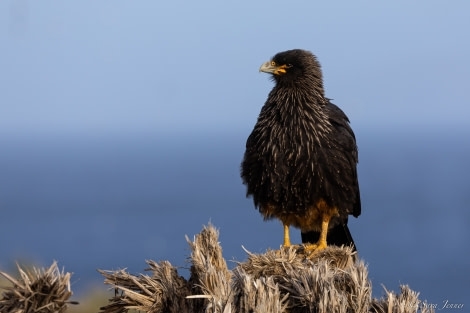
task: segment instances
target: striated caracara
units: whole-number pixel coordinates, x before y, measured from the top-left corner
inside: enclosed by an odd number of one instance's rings
[[[337,245],[354,245],[347,224],[349,214],[358,217],[361,212],[361,207],[357,173],[358,154],[355,137],[345,113],[325,97],[320,65],[313,53],[303,50],[297,49],[279,53],[260,67],[260,71],[271,74],[275,84],[262,108],[255,126],[247,141],[245,154],[241,166],[241,176],[247,188],[247,196],[252,196],[255,204],[265,219],[277,218],[284,224],[284,246],[290,246],[289,226],[300,228],[305,250],[312,252],[324,249],[328,244]]]

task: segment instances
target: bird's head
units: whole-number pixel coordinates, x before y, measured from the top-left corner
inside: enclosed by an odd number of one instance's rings
[[[260,68],[260,72],[264,72],[272,74],[273,79],[278,83],[295,83],[303,81],[309,81],[314,80],[321,83],[322,79],[321,67],[315,56],[309,51],[299,49],[295,49],[278,53],[269,61],[262,64]]]

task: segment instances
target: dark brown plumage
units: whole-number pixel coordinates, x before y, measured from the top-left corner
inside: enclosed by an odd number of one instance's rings
[[[256,124],[246,143],[246,149],[241,167],[241,176],[247,187],[247,196],[252,196],[255,204],[265,219],[278,218],[284,225],[284,246],[290,246],[288,228],[293,226],[301,229],[303,243],[317,243],[306,246],[312,250],[323,249],[326,245],[328,231],[328,243],[338,245],[354,245],[347,226],[348,215],[359,216],[361,212],[360,198],[356,167],[358,160],[356,141],[347,116],[324,95],[322,76],[320,65],[315,56],[308,51],[296,49],[276,54],[271,61],[264,63],[259,70],[272,74],[275,85],[261,111]]]

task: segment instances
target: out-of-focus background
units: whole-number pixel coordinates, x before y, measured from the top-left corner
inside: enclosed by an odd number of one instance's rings
[[[103,279],[95,270],[126,268],[133,273],[144,272],[146,259],[166,260],[181,267],[181,275],[187,275],[189,250],[184,235],[192,236],[210,221],[220,229],[220,238],[226,259],[241,260],[247,258],[241,246],[255,253],[280,247],[283,229],[278,221],[264,222],[246,195],[238,173],[245,141],[273,84],[267,75],[258,73],[259,66],[277,52],[294,48],[309,49],[317,55],[323,67],[326,94],[349,115],[358,142],[360,155],[359,174],[364,212],[359,218],[349,220],[361,257],[368,263],[375,296],[382,295],[382,284],[395,291],[401,283],[421,292],[421,298],[440,306],[445,302],[470,305],[468,289],[470,256],[468,248],[470,215],[470,124],[470,58],[470,3],[466,1],[300,1],[205,2],[161,1],[55,1],[5,0],[0,2],[0,271],[14,272],[15,261],[47,266],[54,260],[72,272],[72,289],[79,294],[101,285]],[[294,241],[300,242],[299,231],[293,231]]]

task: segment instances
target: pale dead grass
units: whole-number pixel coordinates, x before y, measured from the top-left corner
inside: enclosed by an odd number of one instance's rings
[[[181,277],[175,267],[166,261],[156,262],[148,259],[146,274],[132,275],[124,269],[112,271],[98,270],[105,278],[104,283],[115,292],[107,302],[103,302],[102,293],[97,292],[81,305],[70,307],[74,302],[69,300],[72,295],[70,284],[71,274],[60,270],[55,262],[48,268],[27,270],[18,265],[18,276],[14,277],[1,271],[3,278],[0,302],[0,313],[51,313],[78,312],[127,313],[133,312],[164,313],[307,313],[432,313],[432,307],[418,299],[419,293],[412,291],[407,285],[402,285],[399,295],[387,290],[381,299],[372,299],[372,286],[368,276],[367,267],[350,247],[329,247],[318,253],[306,257],[298,247],[267,251],[258,255],[247,251],[247,260],[236,264],[235,268],[229,270],[218,241],[219,233],[212,225],[208,225],[191,240],[187,238],[191,252],[190,257],[191,267],[189,280]]]

